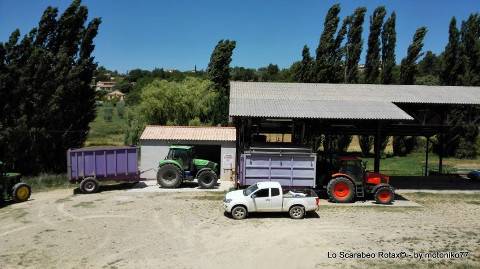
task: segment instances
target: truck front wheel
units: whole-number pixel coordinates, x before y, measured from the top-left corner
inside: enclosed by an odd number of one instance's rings
[[[231,214],[234,219],[239,220],[244,219],[246,218],[248,213],[246,208],[244,206],[240,206],[234,206],[232,209]]]
[[[292,219],[302,219],[305,215],[305,210],[303,206],[297,205],[295,205],[291,207],[289,211],[289,214]]]
[[[180,170],[176,165],[172,164],[165,164],[159,168],[157,175],[157,181],[160,186],[164,188],[175,188],[179,187],[182,182],[182,174]]]
[[[204,189],[209,189],[213,188],[216,184],[218,179],[216,173],[210,170],[201,171],[197,178],[199,186]]]
[[[329,197],[333,202],[340,203],[347,203],[351,202],[354,198],[354,186],[352,182],[348,178],[342,177],[338,177],[331,180],[330,181],[327,186],[327,192]]]

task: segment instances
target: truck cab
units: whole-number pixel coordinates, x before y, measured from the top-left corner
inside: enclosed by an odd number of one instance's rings
[[[266,182],[259,182],[248,187],[247,189],[232,191],[226,194],[224,201],[224,208],[226,212],[231,214],[234,219],[241,219],[246,218],[249,212],[289,212],[290,216],[291,217],[296,219],[303,218],[306,212],[317,210],[319,201],[318,197],[311,189],[303,192],[284,191],[280,183],[272,181]]]

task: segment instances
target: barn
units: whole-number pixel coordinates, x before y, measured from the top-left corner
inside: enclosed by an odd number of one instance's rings
[[[150,179],[156,179],[156,169],[160,160],[166,158],[170,145],[194,145],[197,158],[205,159],[216,162],[220,165],[220,180],[230,180],[235,167],[236,145],[236,131],[234,127],[206,127],[184,126],[164,126],[148,125],[144,130],[140,138],[140,149],[141,153],[140,166],[140,171],[147,171],[141,176]]]

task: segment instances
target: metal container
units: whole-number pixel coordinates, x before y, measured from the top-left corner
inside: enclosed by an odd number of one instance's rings
[[[238,181],[241,186],[248,186],[261,181],[274,181],[278,182],[284,187],[302,187],[315,188],[316,178],[316,164],[317,156],[308,149],[298,148],[253,148],[240,155],[240,160],[238,177]]]
[[[67,152],[67,167],[69,179],[71,183],[80,182],[83,178],[92,177],[98,180],[138,181],[140,180],[140,173],[138,169],[138,147],[87,147],[89,148],[69,149]]]

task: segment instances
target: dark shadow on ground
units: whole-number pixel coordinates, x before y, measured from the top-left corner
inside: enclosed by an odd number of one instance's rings
[[[179,187],[179,189],[186,188],[199,188],[199,187],[198,183],[189,181],[184,181]],[[212,189],[218,189],[220,185],[218,182],[217,183]]]
[[[247,219],[254,219],[273,218],[290,218],[288,212],[251,212],[250,214],[249,212]],[[307,219],[320,218],[319,214],[315,211],[309,211],[311,212],[306,212],[305,219]],[[231,219],[233,219],[231,215],[225,211],[224,216],[225,216]]]
[[[6,207],[10,205],[14,204],[16,203],[12,200],[8,200],[10,201],[0,201],[0,209]]]
[[[480,181],[476,180],[472,180],[458,175],[440,175],[436,176],[391,176],[390,179],[390,184],[396,189],[416,189],[439,190],[480,190]]]
[[[320,199],[329,199],[327,192],[325,189],[319,189],[321,190],[316,190],[316,192]],[[360,199],[356,201],[373,201],[374,199],[373,195],[371,194],[366,194],[366,195],[365,199]],[[397,193],[395,193],[395,200],[409,200],[407,199],[401,195],[400,195]]]
[[[122,182],[124,183],[112,184],[104,185],[100,185],[100,187],[98,193],[103,192],[132,189],[141,189],[147,187],[147,185],[143,182]],[[73,190],[74,195],[75,194],[82,194],[81,190],[78,187]]]

